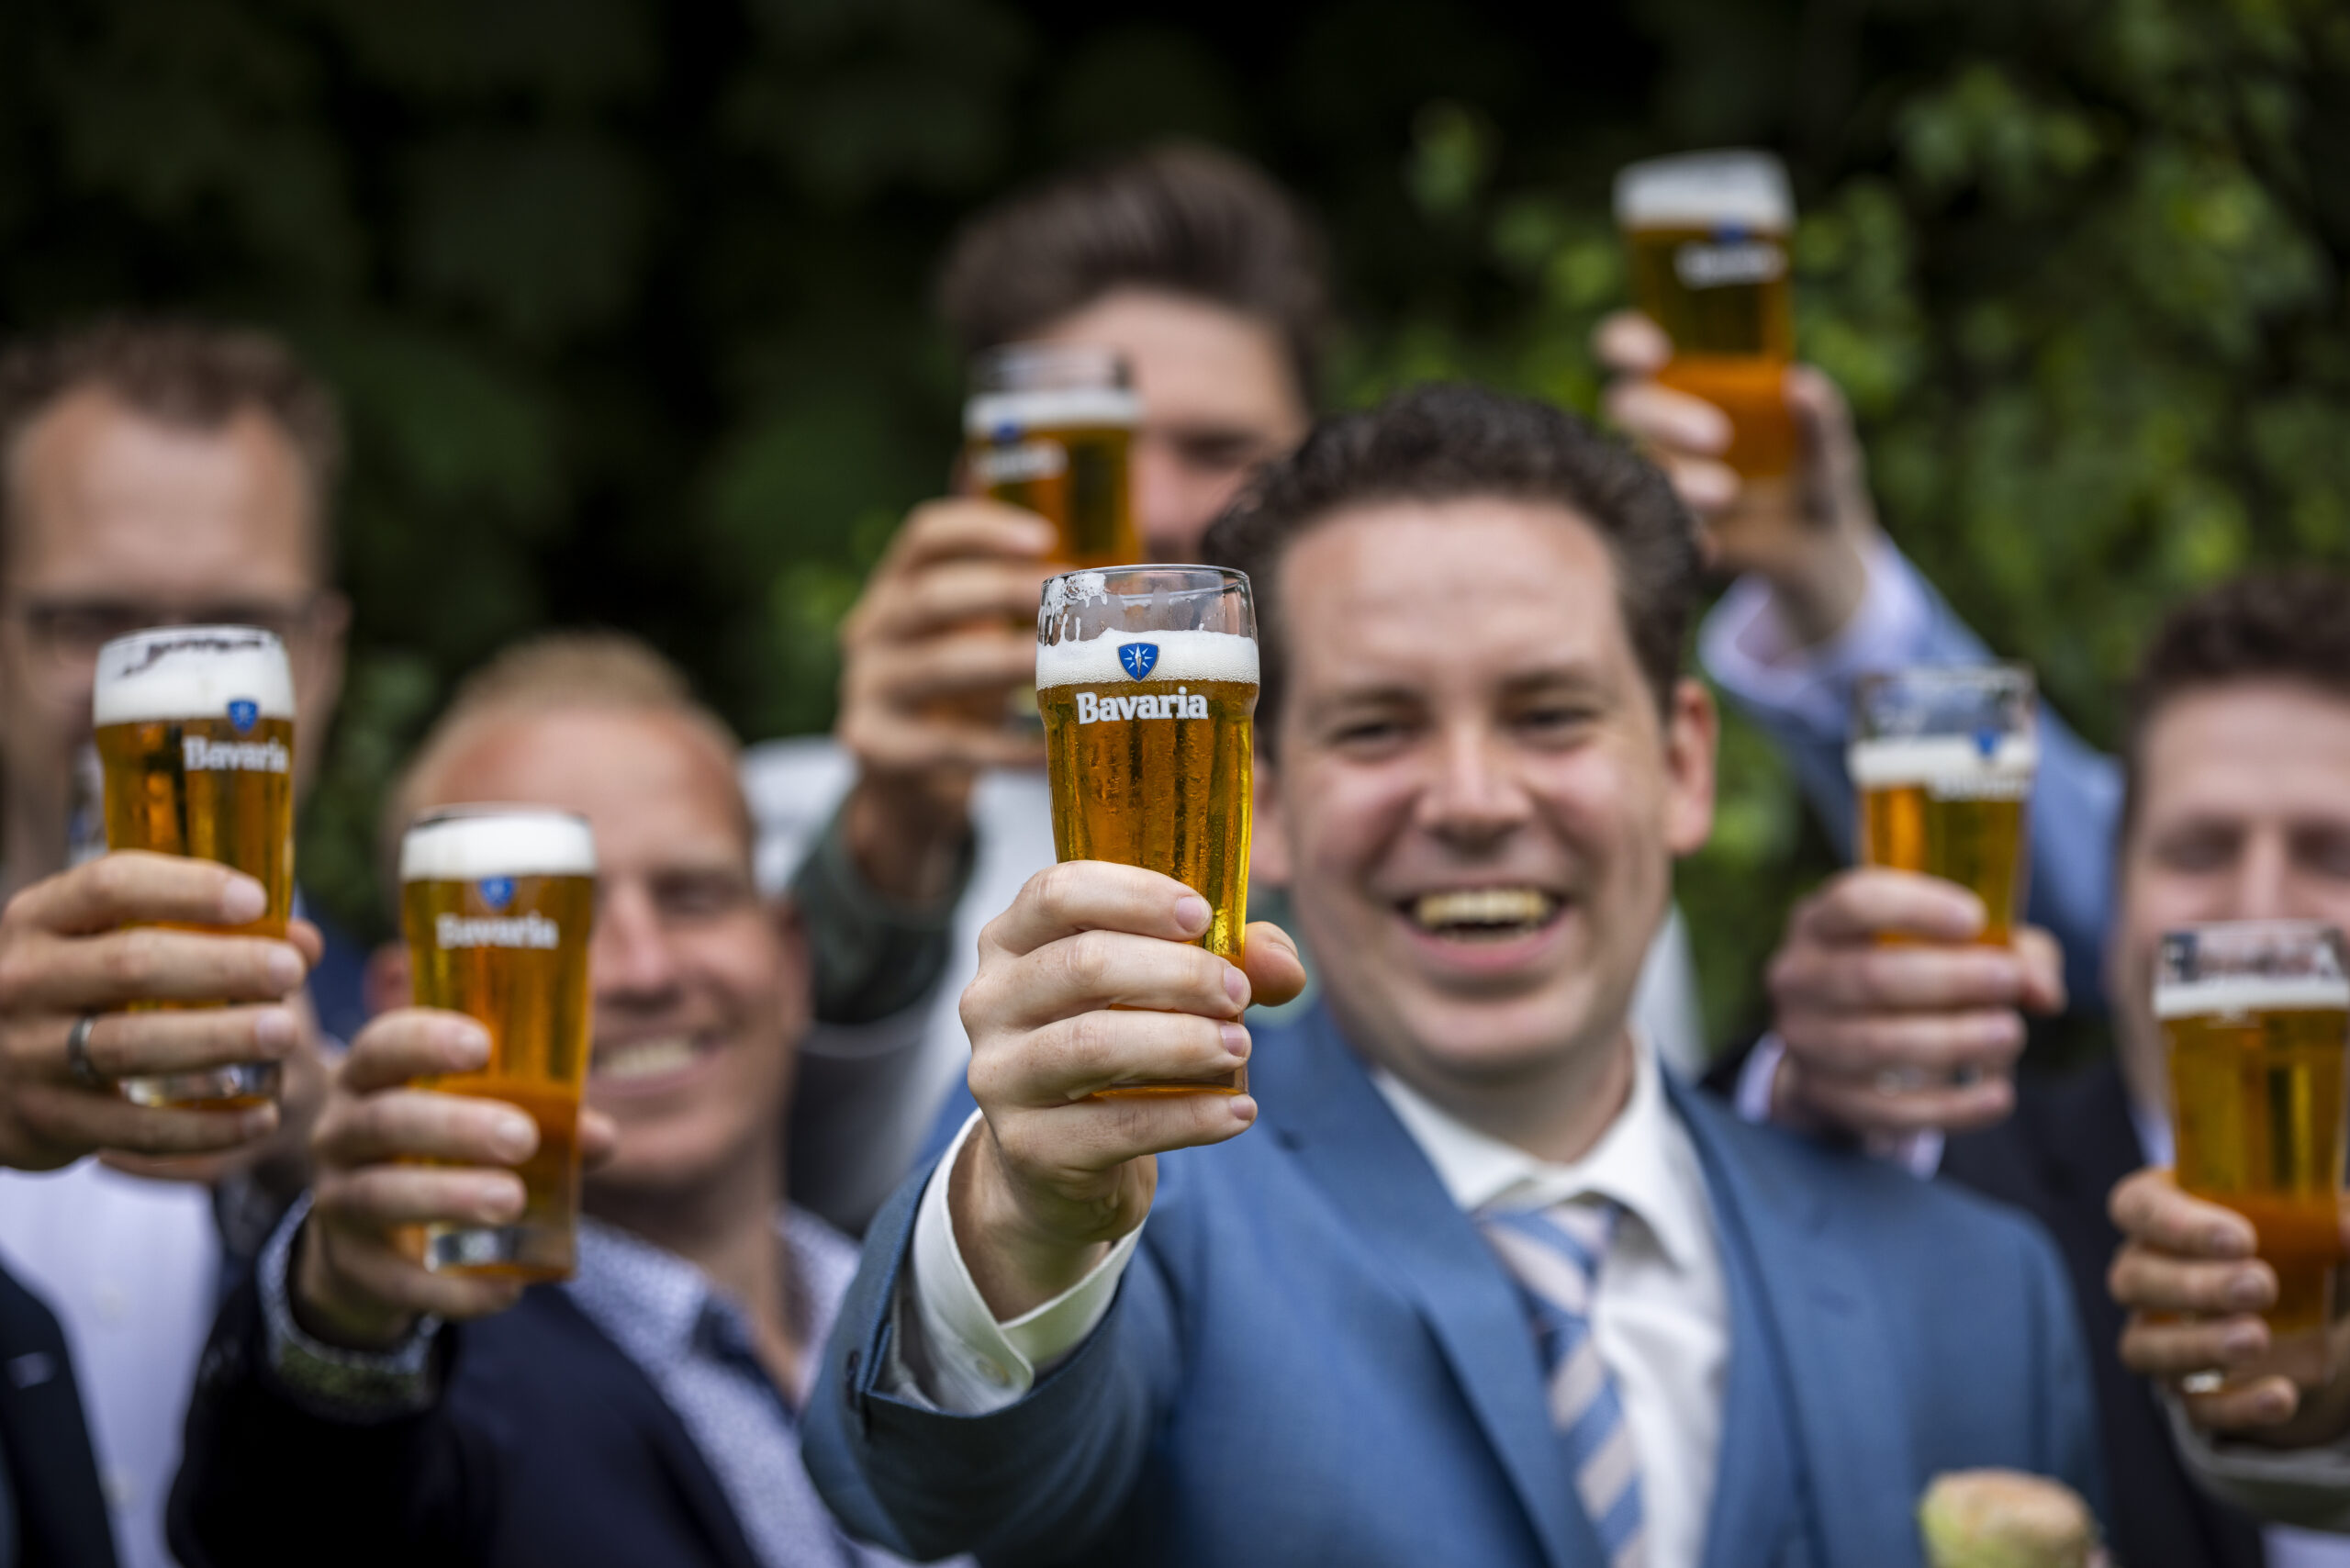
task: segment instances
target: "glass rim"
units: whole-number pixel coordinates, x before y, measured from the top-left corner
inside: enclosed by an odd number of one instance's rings
[[[1855,702],[1867,695],[1902,683],[1946,691],[2017,689],[2036,694],[2036,676],[2032,666],[2021,661],[1991,661],[1961,665],[1919,665],[1869,671],[1855,678]]]
[[[286,645],[278,634],[263,627],[228,623],[197,624],[150,626],[112,638],[101,644],[98,653],[102,671],[109,653],[153,644],[207,637],[217,638],[252,638],[284,655]]]
[[[981,349],[971,356],[968,377],[976,387],[991,375],[1030,370],[1094,370],[1103,373],[1102,380],[1090,384],[1106,389],[1131,390],[1134,384],[1131,362],[1123,351],[1106,343],[1055,341],[1015,341]],[[1002,386],[982,389],[1000,391],[1046,389]]]
[[[555,807],[520,802],[457,802],[418,813],[401,833],[396,860],[397,880],[403,884],[425,881],[472,880],[486,877],[597,877],[600,868],[591,823],[583,814]],[[523,829],[520,844],[467,845],[468,835],[434,833],[467,825]]]
[[[1250,591],[1250,579],[1246,572],[1234,568],[1197,564],[1169,563],[1142,563],[1121,566],[1069,569],[1045,578],[1045,596],[1049,599],[1051,585],[1091,577],[1104,579],[1099,589],[1088,592],[1088,599],[1099,596],[1132,598],[1165,590],[1148,589],[1138,592],[1110,588],[1109,579],[1162,575],[1187,576],[1194,579],[1191,587],[1172,591],[1192,591],[1236,587]]]
[[[2175,938],[2195,938],[2199,943],[2208,935],[2221,934],[2249,939],[2264,936],[2283,937],[2316,937],[2327,941],[2339,951],[2350,951],[2350,937],[2337,923],[2319,918],[2270,917],[2247,920],[2204,922],[2164,929],[2159,941],[2167,944]]]
[[[428,809],[416,814],[403,830],[404,834],[446,821],[476,819],[536,817],[559,818],[584,827],[591,825],[584,814],[557,807],[520,802],[485,801],[458,803]]]

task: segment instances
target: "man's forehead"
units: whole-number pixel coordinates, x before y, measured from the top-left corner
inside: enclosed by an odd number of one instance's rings
[[[537,711],[503,707],[476,713],[445,742],[420,809],[473,800],[503,799],[578,812],[595,823],[599,850],[643,850],[655,858],[709,860],[715,846],[728,857],[748,857],[750,822],[733,759],[716,738],[683,715],[657,709],[552,705]]]
[[[1297,633],[1287,650],[1293,669],[1318,666],[1321,676],[1343,679],[1348,661],[1385,655],[1400,659],[1506,652],[1516,658],[1585,664],[1612,656],[1624,638],[1611,557],[1596,532],[1560,504],[1501,498],[1471,498],[1437,502],[1388,501],[1339,512],[1292,543],[1280,566],[1279,609]]]
[[[173,577],[209,574],[226,578],[218,587],[285,588],[286,578],[314,579],[321,565],[312,493],[299,455],[290,437],[261,409],[245,408],[216,426],[202,427],[155,418],[95,385],[65,393],[20,431],[5,456],[6,545],[11,571],[73,574],[77,565],[100,573],[111,586],[134,589],[152,578],[168,588]]]
[[[2350,820],[2350,697],[2299,682],[2265,680],[2212,686],[2178,694],[2148,716],[2140,737],[2138,790],[2146,807],[2158,812],[2171,805],[2198,810],[2223,805],[2241,810],[2318,811]]]

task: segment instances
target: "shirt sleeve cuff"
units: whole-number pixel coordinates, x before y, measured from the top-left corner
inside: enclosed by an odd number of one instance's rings
[[[442,1322],[431,1315],[420,1317],[407,1338],[383,1351],[355,1351],[328,1345],[306,1333],[293,1316],[289,1292],[293,1246],[310,1208],[307,1194],[287,1214],[263,1249],[257,1267],[267,1362],[279,1386],[299,1405],[324,1418],[350,1422],[385,1421],[428,1409],[437,1398],[432,1353]]]
[[[1773,1119],[1773,1093],[1777,1072],[1788,1051],[1774,1031],[1761,1036],[1740,1068],[1733,1096],[1733,1105],[1740,1119],[1756,1126],[1770,1125]],[[1946,1146],[1945,1135],[1938,1129],[1926,1129],[1912,1133],[1871,1135],[1864,1146],[1871,1156],[1899,1166],[1923,1181],[1936,1174]]]
[[[1141,1226],[1121,1238],[1085,1277],[1058,1296],[1009,1321],[997,1321],[972,1280],[954,1234],[947,1191],[961,1148],[981,1118],[975,1111],[939,1161],[926,1184],[915,1222],[909,1274],[900,1281],[899,1339],[913,1338],[886,1374],[890,1392],[950,1413],[985,1416],[1024,1398],[1039,1376],[1080,1346],[1105,1317],[1141,1235]],[[910,1291],[913,1311],[902,1310]]]
[[[1701,662],[1720,686],[1750,707],[1790,713],[1812,727],[1841,735],[1846,726],[1852,684],[1862,674],[1924,662],[1933,622],[1932,606],[1916,569],[1889,541],[1879,537],[1866,550],[1868,588],[1848,623],[1831,639],[1808,647],[1795,644],[1779,615],[1774,590],[1752,573],[1738,579],[1706,621],[1700,633]]]
[[[2221,1439],[2188,1421],[2177,1398],[2165,1390],[2161,1395],[2175,1442],[2190,1474],[2208,1489],[2274,1522],[2339,1532],[2350,1530],[2350,1437],[2303,1449],[2283,1450]]]
[[[801,912],[811,950],[817,1018],[827,1025],[855,1025],[872,1023],[926,1001],[945,969],[959,903],[976,864],[976,835],[966,833],[947,890],[939,899],[920,906],[902,905],[887,898],[867,881],[846,843],[845,800],[834,812],[791,881],[790,894]]]

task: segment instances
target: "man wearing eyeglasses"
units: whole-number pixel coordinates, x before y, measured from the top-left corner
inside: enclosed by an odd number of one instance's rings
[[[119,320],[15,346],[0,355],[0,1257],[63,1320],[64,1340],[28,1360],[0,1309],[0,1560],[167,1565],[160,1515],[176,1462],[182,1417],[228,1255],[264,1234],[274,1215],[268,1163],[291,1163],[303,1120],[323,1089],[317,1031],[349,1036],[361,1015],[361,957],[298,922],[295,944],[118,928],[165,920],[214,924],[252,885],[214,868],[126,857],[84,865],[105,850],[90,711],[95,653],[107,639],[153,624],[226,622],[263,626],[285,639],[297,684],[298,789],[314,777],[341,685],[348,604],[334,588],[329,500],[341,440],[332,395],[266,335],[185,323]],[[286,1059],[285,1105],[246,1113],[147,1110],[122,1103],[106,1085],[147,1048],[236,1052]],[[106,1508],[84,1507],[64,1525],[42,1517],[77,1490],[43,1471],[57,1451],[77,1450],[76,1370]],[[126,1001],[171,996],[245,1003],[173,1014],[123,1014]],[[18,1317],[39,1331],[47,1316],[28,1295]],[[51,1417],[26,1428],[23,1406],[41,1402]],[[78,1071],[69,1046],[83,1017],[83,1062]]]

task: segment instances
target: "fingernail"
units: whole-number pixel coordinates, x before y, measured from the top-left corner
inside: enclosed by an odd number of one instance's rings
[[[1244,1126],[1251,1125],[1257,1119],[1259,1108],[1253,1098],[1244,1094],[1232,1097],[1229,1103],[1236,1120]]]
[[[237,925],[246,924],[262,917],[268,908],[267,892],[256,879],[241,875],[232,875],[221,894],[219,905],[223,924]]]
[[[306,972],[306,967],[298,952],[290,946],[277,946],[272,948],[267,962],[268,977],[271,983],[282,992],[289,992],[302,984]]]
[[[2260,1325],[2244,1324],[2230,1327],[2222,1336],[2221,1346],[2223,1354],[2231,1358],[2244,1358],[2257,1353],[2265,1345],[2266,1334]]]
[[[1211,907],[1205,900],[1195,894],[1187,894],[1179,900],[1175,908],[1175,915],[1180,929],[1188,933],[1203,932],[1208,927],[1212,915]]]
[[[2241,1309],[2254,1309],[2266,1305],[2270,1294],[2266,1282],[2258,1273],[2247,1271],[2235,1275],[2227,1288],[2226,1298],[2230,1305]]]
[[[486,1184],[479,1206],[485,1218],[493,1221],[507,1221],[518,1216],[525,1206],[525,1196],[510,1180]]]
[[[1226,1023],[1220,1026],[1220,1039],[1227,1054],[1237,1059],[1246,1060],[1250,1051],[1250,1036],[1247,1028],[1237,1024]]]
[[[1224,976],[1225,988],[1228,996],[1236,1006],[1245,1006],[1249,1000],[1250,989],[1245,974],[1236,967],[1227,965]]]
[[[496,1116],[490,1130],[492,1147],[499,1158],[509,1160],[520,1160],[531,1155],[537,1147],[537,1128],[530,1117],[518,1114],[508,1114]]]
[[[479,1066],[487,1063],[490,1053],[490,1041],[487,1032],[477,1024],[452,1020],[442,1025],[439,1030],[438,1042],[457,1068]]]
[[[256,1047],[271,1056],[282,1055],[292,1047],[298,1036],[298,1028],[291,1013],[282,1008],[270,1008],[258,1013],[253,1019],[253,1036]]]
[[[2205,1249],[2214,1256],[2227,1258],[2244,1256],[2252,1250],[2252,1244],[2238,1226],[2219,1223],[2205,1232]]]

